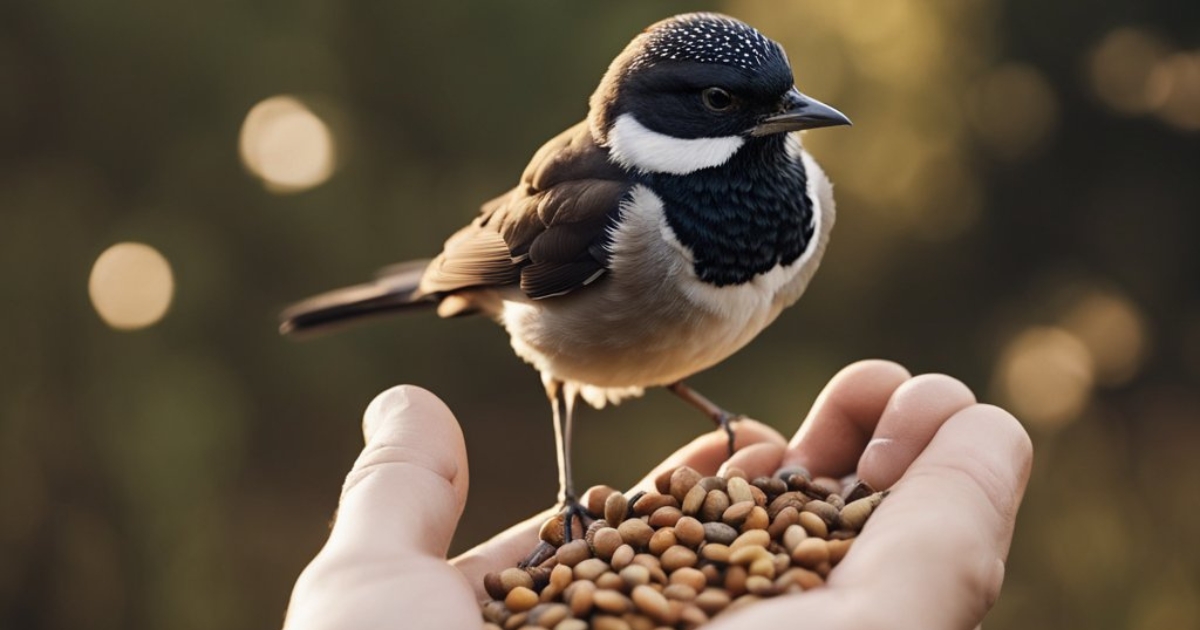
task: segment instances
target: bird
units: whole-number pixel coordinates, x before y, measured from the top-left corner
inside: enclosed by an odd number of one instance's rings
[[[483,204],[473,221],[449,237],[436,257],[386,267],[371,281],[317,295],[282,311],[281,332],[301,335],[362,318],[432,308],[443,318],[482,314],[502,325],[516,354],[539,372],[552,408],[564,532],[569,542],[574,518],[585,517],[570,472],[573,415],[578,399],[598,408],[643,394],[646,388],[664,386],[705,412],[726,431],[732,454],[734,416],[686,385],[685,379],[717,364],[746,345],[803,295],[825,252],[836,215],[831,182],[801,143],[801,130],[852,124],[843,113],[799,91],[783,47],[746,23],[722,14],[704,12],[676,15],[646,27],[614,58],[589,100],[586,118],[545,143],[532,157],[515,188]]]

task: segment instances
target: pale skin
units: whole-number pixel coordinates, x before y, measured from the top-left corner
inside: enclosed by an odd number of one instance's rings
[[[1017,511],[1030,472],[1032,442],[1020,424],[1003,409],[978,403],[969,388],[951,377],[934,374],[911,376],[901,365],[883,361],[863,361],[844,368],[825,388],[800,429],[789,441],[767,425],[745,420],[737,425],[737,453],[727,462],[726,434],[717,431],[701,436],[666,459],[637,486],[646,489],[660,470],[685,464],[711,475],[726,465],[740,467],[751,477],[770,474],[782,466],[801,465],[819,475],[839,476],[854,472],[877,488],[892,490],[823,589],[775,598],[713,620],[712,630],[792,627],[797,619],[826,630],[873,628],[970,629],[978,625],[999,595]],[[536,543],[537,529],[550,510],[516,525],[453,560],[445,555],[467,499],[468,471],[462,432],[450,410],[430,392],[402,385],[384,392],[370,404],[362,423],[367,444],[347,478],[329,541],[297,579],[285,621],[287,630],[382,628],[470,628],[482,625],[478,610],[484,573],[515,566]]]

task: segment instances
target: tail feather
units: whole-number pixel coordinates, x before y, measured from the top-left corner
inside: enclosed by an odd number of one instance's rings
[[[280,332],[285,335],[306,333],[326,330],[375,316],[410,310],[421,310],[437,306],[437,300],[431,296],[419,294],[418,289],[420,280],[429,261],[415,261],[386,268],[373,282],[337,289],[311,297],[286,308],[281,314]]]

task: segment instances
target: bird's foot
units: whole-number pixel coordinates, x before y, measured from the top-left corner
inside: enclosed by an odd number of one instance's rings
[[[734,414],[727,411],[681,381],[666,386],[670,391],[711,418],[718,427],[725,432],[728,438],[728,452],[731,457],[735,451],[735,432],[731,423],[747,418],[741,414]]]
[[[746,419],[746,416],[742,414],[734,414],[724,410],[719,410],[719,413],[715,415],[714,420],[721,430],[723,430],[727,436],[729,457],[732,457],[735,452],[735,430],[733,426],[733,422]]]
[[[577,537],[581,537],[593,520],[584,507],[575,497],[571,496],[560,502],[562,507],[556,515],[544,526],[541,534],[542,538],[535,549],[517,565],[521,568],[525,568],[538,566],[554,555],[558,547],[571,542]],[[547,529],[561,531],[561,537],[556,535],[547,535]],[[578,530],[574,525],[578,521]]]

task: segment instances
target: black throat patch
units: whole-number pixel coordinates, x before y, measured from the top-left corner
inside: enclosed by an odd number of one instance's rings
[[[683,175],[646,173],[635,176],[662,199],[667,222],[681,243],[690,249],[694,257],[694,271],[702,281],[717,286],[743,284],[781,264],[792,264],[808,249],[814,234],[813,207],[807,193],[807,174],[801,160],[790,156],[785,145],[786,138],[782,134],[763,138],[751,138],[726,164]]]

